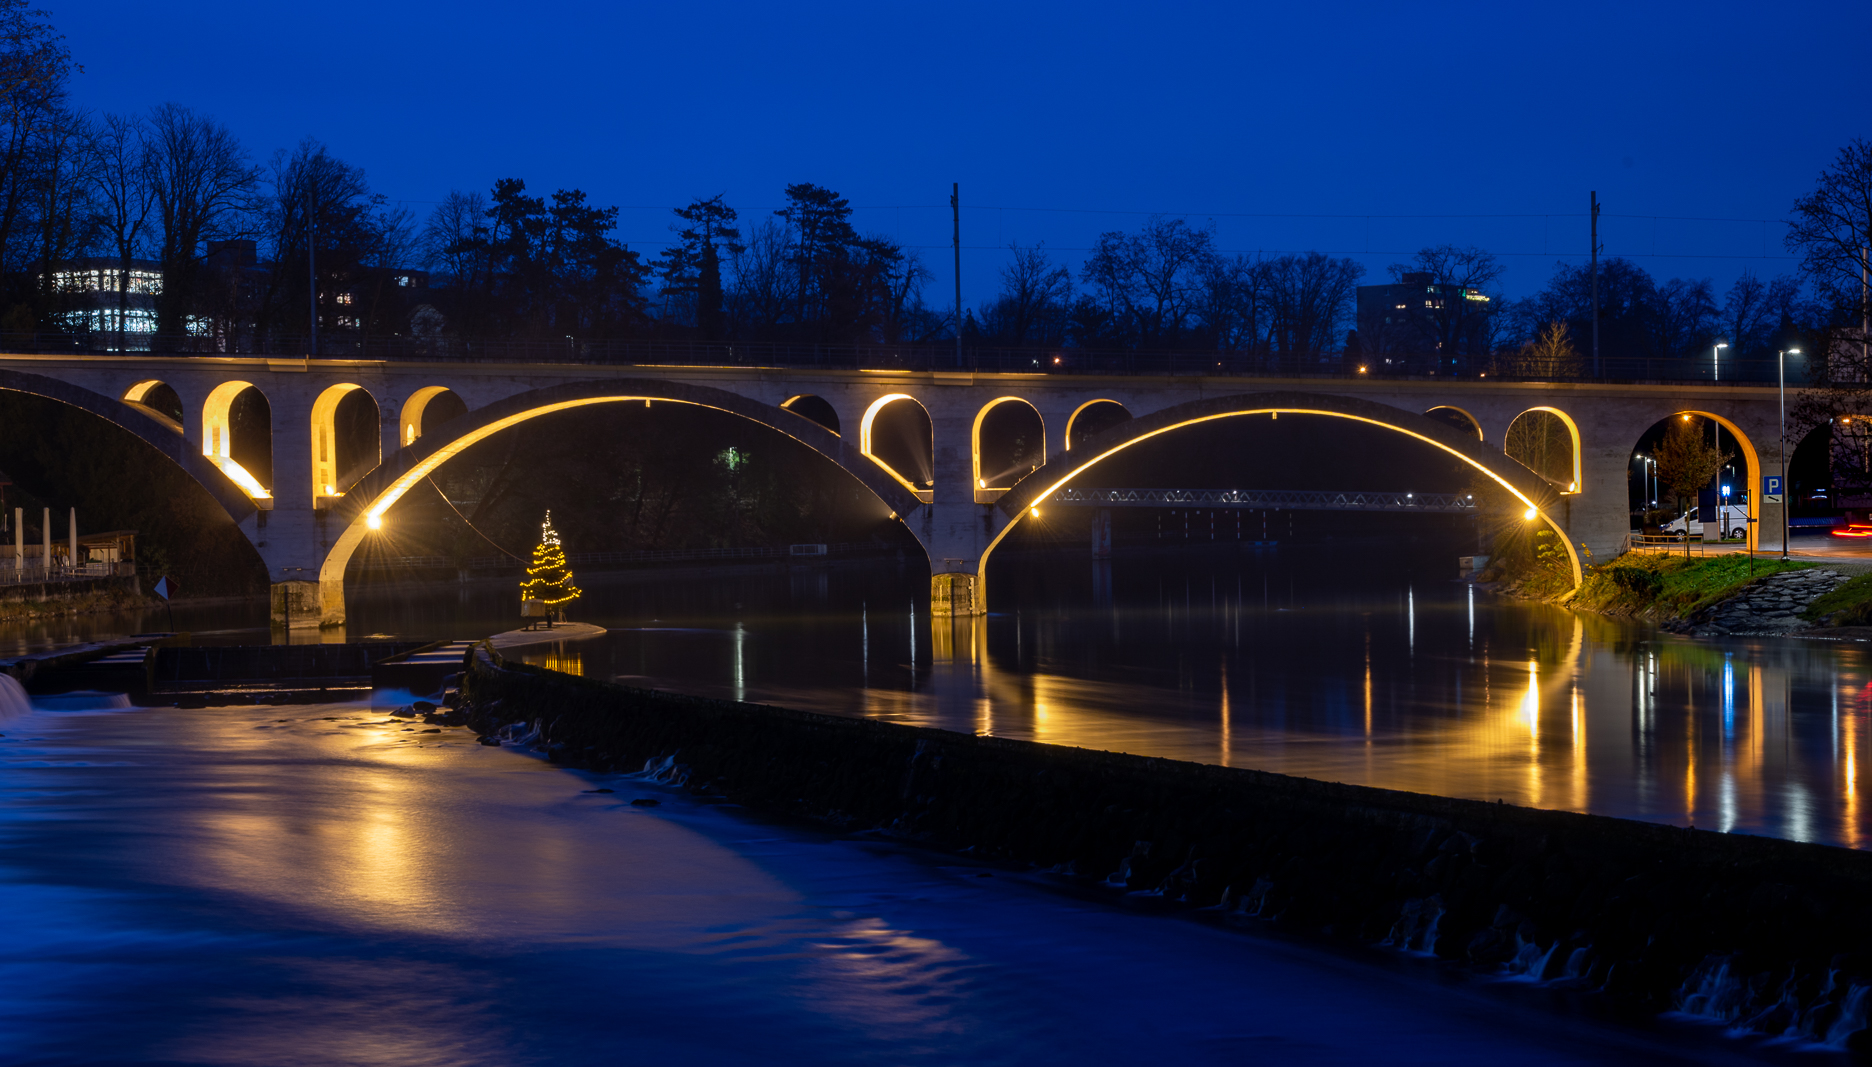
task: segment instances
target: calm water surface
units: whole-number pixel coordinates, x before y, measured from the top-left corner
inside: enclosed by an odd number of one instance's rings
[[[1863,645],[1792,639],[1687,640],[1642,624],[1499,600],[1453,580],[1449,551],[1375,541],[1273,550],[1134,551],[1099,565],[1070,550],[999,558],[990,582],[997,615],[932,627],[921,561],[587,577],[573,617],[614,628],[603,637],[531,650],[529,662],[627,683],[1053,743],[1219,763],[1333,780],[1865,847],[1872,840],[1862,771],[1872,742],[1872,670]],[[511,628],[513,592],[505,584],[362,590],[353,598],[349,636],[475,637]],[[269,641],[263,617],[222,608],[177,619],[209,641]],[[74,631],[111,626],[95,619],[67,625]]]

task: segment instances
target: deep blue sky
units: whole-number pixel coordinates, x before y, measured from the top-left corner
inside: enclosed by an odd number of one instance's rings
[[[422,215],[449,189],[486,189],[497,177],[522,176],[536,192],[574,185],[622,211],[619,237],[647,251],[667,238],[668,207],[722,191],[747,219],[773,210],[786,182],[811,181],[838,189],[859,207],[858,224],[922,249],[937,276],[930,302],[950,302],[948,183],[963,183],[966,300],[990,296],[1006,242],[1043,240],[1073,262],[1100,230],[1134,227],[1150,211],[1214,220],[1224,249],[1318,250],[1358,256],[1374,276],[1421,244],[1475,243],[1504,256],[1510,296],[1539,288],[1559,258],[1584,258],[1588,190],[1600,191],[1607,254],[1633,256],[1660,278],[1712,276],[1723,288],[1746,266],[1766,276],[1792,269],[1775,224],[1847,140],[1872,134],[1858,43],[1872,36],[1872,3],[1528,4],[892,4],[332,3],[304,5],[96,0],[68,7],[52,1],[50,11],[86,72],[73,80],[78,104],[127,112],[174,100],[224,120],[260,159],[309,135],[366,170],[374,188]]]

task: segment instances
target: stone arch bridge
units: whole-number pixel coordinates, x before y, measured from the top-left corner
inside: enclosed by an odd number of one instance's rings
[[[0,355],[0,386],[76,406],[128,430],[172,459],[213,494],[254,544],[271,574],[274,622],[293,626],[343,623],[345,565],[401,495],[471,443],[542,414],[596,404],[671,402],[729,411],[799,440],[851,474],[884,501],[924,546],[931,563],[933,612],[966,616],[985,612],[984,564],[997,543],[1047,497],[1102,460],[1140,441],[1214,419],[1322,415],[1376,425],[1445,451],[1496,481],[1568,544],[1577,577],[1581,544],[1601,561],[1619,552],[1628,534],[1628,460],[1638,437],[1659,420],[1684,412],[1712,417],[1736,445],[1752,487],[1780,464],[1776,391],[1756,384],[1631,384],[1339,378],[1288,378],[881,371],[803,368],[347,360],[249,357]],[[1572,469],[1538,475],[1499,447],[1514,419],[1537,409],[1557,416],[1572,440]],[[264,485],[232,457],[230,408],[248,387],[264,394],[272,415],[272,485]],[[334,420],[339,401],[359,389],[375,400],[381,430],[376,454],[338,470]],[[926,456],[916,470],[897,470],[873,425],[897,403],[920,407],[931,429]],[[1012,467],[983,449],[985,421],[1023,419],[1045,450]],[[1782,512],[1750,493],[1752,532],[1778,529]],[[457,396],[467,413],[441,422],[424,414],[445,392]]]

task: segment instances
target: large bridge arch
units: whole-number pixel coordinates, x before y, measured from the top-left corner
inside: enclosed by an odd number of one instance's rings
[[[177,465],[208,492],[237,524],[244,521],[258,510],[248,492],[227,477],[203,452],[198,444],[177,433],[169,421],[146,412],[138,401],[124,401],[49,377],[30,373],[0,369],[0,390],[17,392],[56,401],[86,412],[127,431]]]
[[[1783,531],[1777,527],[1763,530],[1766,514],[1758,490],[1767,471],[1763,454],[1747,430],[1730,417],[1702,407],[1673,405],[1671,409],[1634,438],[1630,454],[1635,453],[1637,444],[1646,432],[1657,427],[1658,423],[1681,418],[1701,418],[1710,420],[1727,433],[1739,452],[1744,470],[1748,518],[1745,550],[1751,553],[1759,552],[1765,536],[1770,543]]]
[[[857,479],[902,519],[923,504],[919,497],[846,438],[786,409],[709,386],[654,379],[615,379],[569,383],[522,393],[469,412],[425,433],[385,460],[333,504],[333,526],[343,528],[320,566],[317,595],[323,624],[335,625],[344,621],[343,578],[349,560],[371,531],[381,528],[384,513],[409,490],[468,447],[500,431],[552,412],[605,403],[638,402],[671,402],[715,409],[749,419],[808,446]]]
[[[1561,494],[1547,480],[1500,450],[1478,440],[1474,435],[1430,416],[1355,397],[1293,392],[1230,395],[1185,402],[1119,424],[1087,438],[1016,483],[997,503],[1004,524],[978,560],[973,593],[975,613],[985,610],[981,579],[988,557],[1012,529],[1049,496],[1102,461],[1144,441],[1191,425],[1227,418],[1289,414],[1324,416],[1351,420],[1397,432],[1448,453],[1497,483],[1525,507],[1530,521],[1543,521],[1566,547],[1575,586],[1584,578],[1579,552],[1565,528]]]

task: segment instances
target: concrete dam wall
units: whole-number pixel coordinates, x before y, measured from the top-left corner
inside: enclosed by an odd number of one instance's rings
[[[1872,855],[1848,849],[1324,782],[1263,772],[1054,746],[628,688],[504,662],[483,648],[470,654],[460,712],[479,733],[533,743],[556,762],[605,770],[655,769],[660,779],[759,809],[807,817],[853,831],[873,829],[994,861],[1035,865],[1184,908],[1217,908],[1233,923],[1266,922],[1327,937],[1388,944],[1483,968],[1511,971],[1600,994],[1620,1007],[1645,1012],[1680,1009],[1768,1033],[1789,1033],[1863,1051],[1872,971]]]

